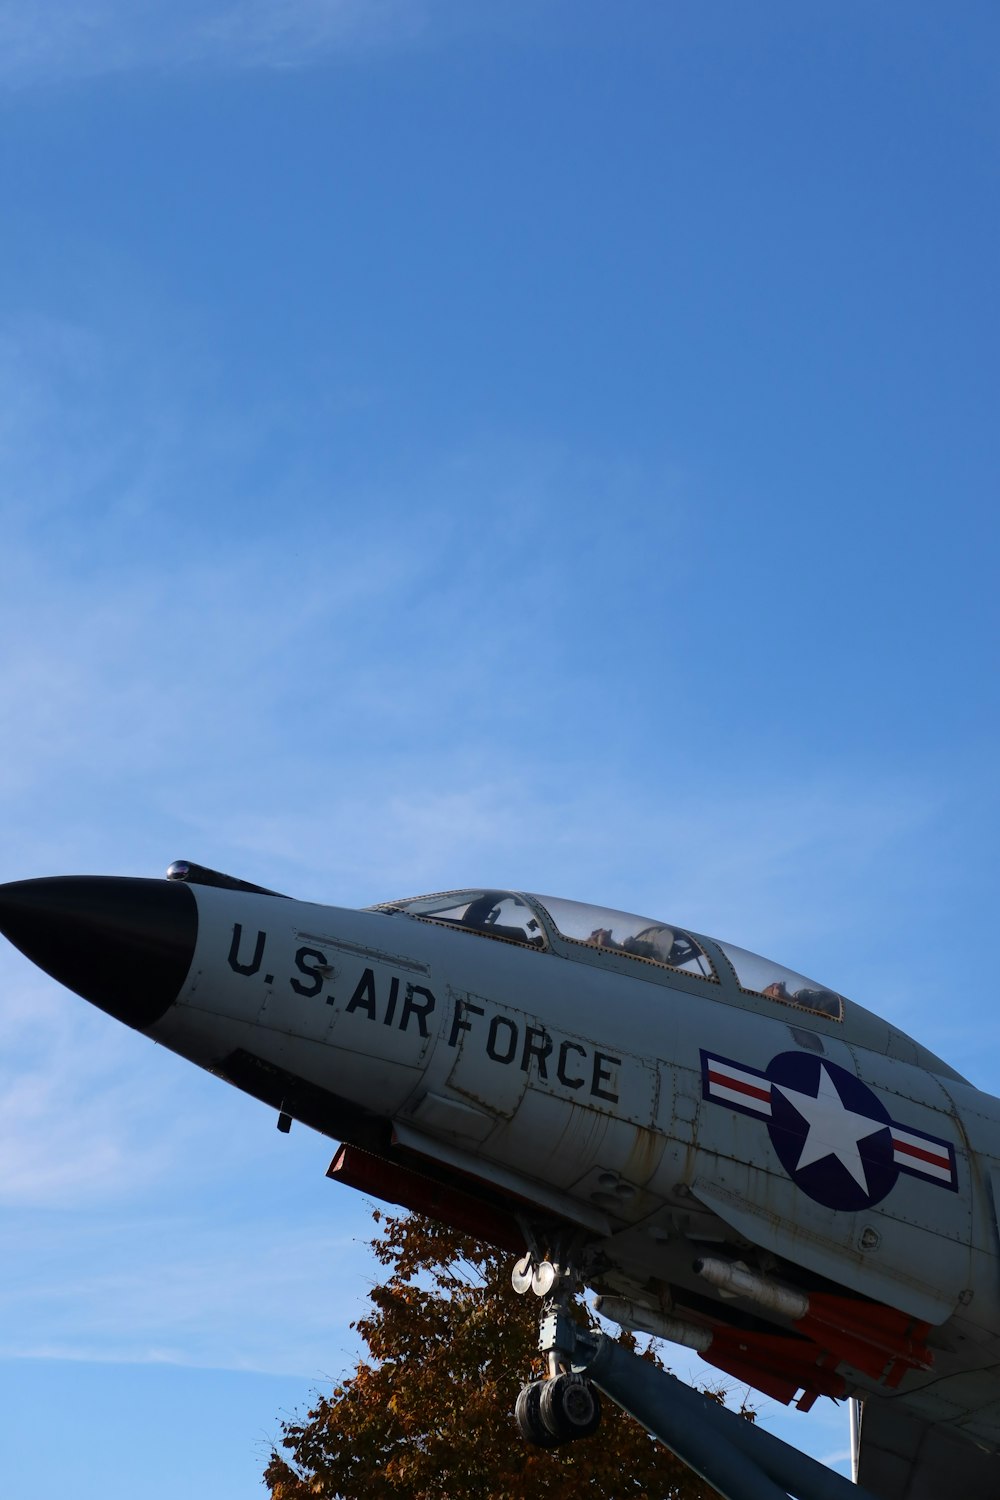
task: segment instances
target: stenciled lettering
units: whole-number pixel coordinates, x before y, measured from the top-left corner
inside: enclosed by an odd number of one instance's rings
[[[505,1064],[511,1063],[516,1055],[518,1044],[518,1029],[515,1023],[505,1016],[493,1016],[490,1024],[487,1042],[487,1053],[492,1060]],[[507,1029],[507,1052],[501,1052],[498,1048],[499,1031],[502,1026]]]
[[[309,983],[305,984],[293,977],[290,980],[291,989],[305,998],[312,998],[319,994],[324,980],[323,970],[326,966],[326,956],[321,950],[307,947],[302,947],[297,950],[295,957],[296,967],[300,973],[308,977]],[[314,962],[310,968],[309,960]]]
[[[253,956],[249,964],[245,964],[240,960],[239,953],[242,941],[243,931],[241,924],[235,922],[228,958],[230,968],[235,972],[245,976],[252,976],[260,970],[265,947],[266,935],[265,931],[258,931]]]
[[[351,998],[346,1007],[346,1013],[350,1013],[358,1009],[364,1009],[371,1020],[376,1020],[376,999],[374,973],[371,968],[366,968]]]
[[[557,1077],[562,1084],[568,1088],[575,1089],[581,1088],[586,1080],[582,1077],[575,1077],[567,1074],[567,1058],[569,1053],[574,1052],[586,1060],[586,1049],[578,1043],[567,1040],[561,1043],[556,1066]]]
[[[400,980],[397,976],[392,976],[390,984],[390,990],[388,1002],[385,1014],[383,1017],[383,1024],[387,1026],[391,1025],[394,1017],[398,997]]]
[[[466,1013],[484,1016],[484,1008],[468,1000],[456,999],[455,1010],[448,1040],[448,1046],[455,1048],[460,1032],[471,1030],[471,1022],[465,1018]]]
[[[615,1105],[620,1100],[616,1071],[624,1065],[621,1057],[597,1050],[576,1040],[554,1038],[544,1026],[502,1014],[491,1014],[485,1032],[485,1053],[491,1061],[506,1067],[516,1063],[520,1070],[551,1086],[556,1082],[571,1093],[586,1088],[591,1097]],[[368,1020],[408,1033],[415,1021],[417,1034],[426,1041],[430,1036],[429,1020],[436,1008],[436,997],[430,989],[389,974],[367,967],[362,973],[344,1010],[347,1014],[363,1012]],[[300,947],[294,957],[298,976],[288,980],[294,991],[305,998],[318,997],[330,972],[325,954],[318,948]],[[477,1035],[482,1046],[482,1030],[476,1026],[476,1019],[488,1016],[490,1007],[467,998],[455,997],[447,1038],[447,1047],[457,1049],[466,1033]],[[242,928],[235,925],[229,961],[235,972],[250,975],[260,971],[267,934],[258,932],[251,961],[244,962],[240,951],[243,944]],[[334,1004],[334,997],[329,994],[327,1003]]]
[[[435,997],[427,988],[407,983],[399,1028],[402,1032],[407,1030],[411,1015],[416,1015],[420,1036],[426,1038],[429,1034],[427,1027],[426,1018],[435,1008]],[[417,1001],[417,996],[423,996],[423,1002]]]
[[[406,983],[397,1029],[406,1032],[411,1020],[415,1018],[419,1034],[423,1039],[430,1036],[427,1019],[435,1009],[437,999],[427,987]],[[363,1011],[371,1022],[378,1020],[378,999],[375,970],[369,967],[364,970],[345,1009],[345,1013]],[[395,1023],[401,983],[399,976],[390,975],[388,997],[381,1020],[383,1025],[391,1026]]]
[[[599,1085],[611,1081],[613,1075],[603,1064],[621,1066],[623,1059],[599,1052],[594,1053],[592,1079],[590,1091],[592,1095],[617,1104],[619,1097],[618,1093],[604,1089]]]
[[[552,1039],[543,1028],[528,1025],[526,1027],[520,1067],[522,1071],[528,1072],[531,1056],[538,1060],[538,1077],[547,1080],[546,1059],[551,1053],[553,1046]]]

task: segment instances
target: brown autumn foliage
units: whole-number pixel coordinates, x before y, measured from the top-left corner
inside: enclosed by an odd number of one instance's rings
[[[603,1423],[593,1437],[550,1451],[527,1446],[514,1427],[513,1408],[521,1383],[537,1365],[538,1299],[515,1295],[510,1284],[509,1256],[420,1216],[386,1217],[372,1248],[389,1276],[371,1291],[372,1310],[355,1324],[371,1355],[328,1394],[319,1397],[305,1419],[284,1422],[281,1446],[288,1456],[273,1451],[264,1476],[273,1500],[539,1500],[619,1500],[708,1500],[715,1493],[637,1423],[605,1399]]]

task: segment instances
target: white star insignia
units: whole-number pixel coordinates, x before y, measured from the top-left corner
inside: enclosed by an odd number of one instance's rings
[[[828,1070],[821,1063],[818,1094],[814,1097],[780,1084],[775,1085],[807,1123],[808,1127],[796,1171],[830,1156],[836,1157],[867,1195],[870,1190],[858,1146],[860,1141],[886,1128],[886,1122],[853,1112],[846,1107]]]

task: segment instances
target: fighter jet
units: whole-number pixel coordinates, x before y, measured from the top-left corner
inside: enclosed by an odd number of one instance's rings
[[[328,1176],[373,1196],[429,1214],[512,1252],[516,1287],[538,1293],[549,1320],[545,1378],[526,1383],[516,1416],[523,1437],[550,1447],[593,1430],[600,1411],[555,1330],[579,1286],[591,1289],[604,1318],[697,1350],[713,1366],[775,1399],[807,1410],[819,1397],[861,1399],[860,1483],[879,1500],[934,1500],[957,1486],[965,1500],[990,1500],[1000,1489],[1000,1290],[997,1194],[1000,1187],[1000,1104],[896,1027],[833,990],[748,951],[667,922],[558,898],[484,887],[398,900],[357,911],[305,902],[181,861],[161,880],[89,876],[44,878],[0,886],[0,930],[39,967],[98,1007],[266,1104],[284,1131],[296,1120],[339,1142]]]

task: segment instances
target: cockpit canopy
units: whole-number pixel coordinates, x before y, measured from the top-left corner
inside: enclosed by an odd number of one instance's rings
[[[404,912],[417,917],[489,936],[540,948],[548,947],[546,936],[537,915],[522,895],[511,892],[494,890],[465,890],[415,898],[380,905],[372,909],[389,912]]]
[[[718,962],[724,960],[742,991],[837,1020],[843,1020],[844,997],[778,964],[731,944],[700,937],[669,923],[566,899],[487,889],[475,889],[418,897],[379,905],[373,910],[406,914],[427,921],[540,950],[549,948],[547,922],[555,936],[581,946],[624,955],[637,962],[719,983]]]
[[[841,995],[767,959],[729,943],[716,940],[716,944],[732,967],[741,989],[756,994],[839,1020],[843,1019],[845,1001]]]
[[[651,919],[561,898],[536,896],[532,898],[540,903],[561,936],[584,945],[627,954],[633,957],[710,979],[716,978],[712,964],[705,951],[691,934],[678,928]]]

